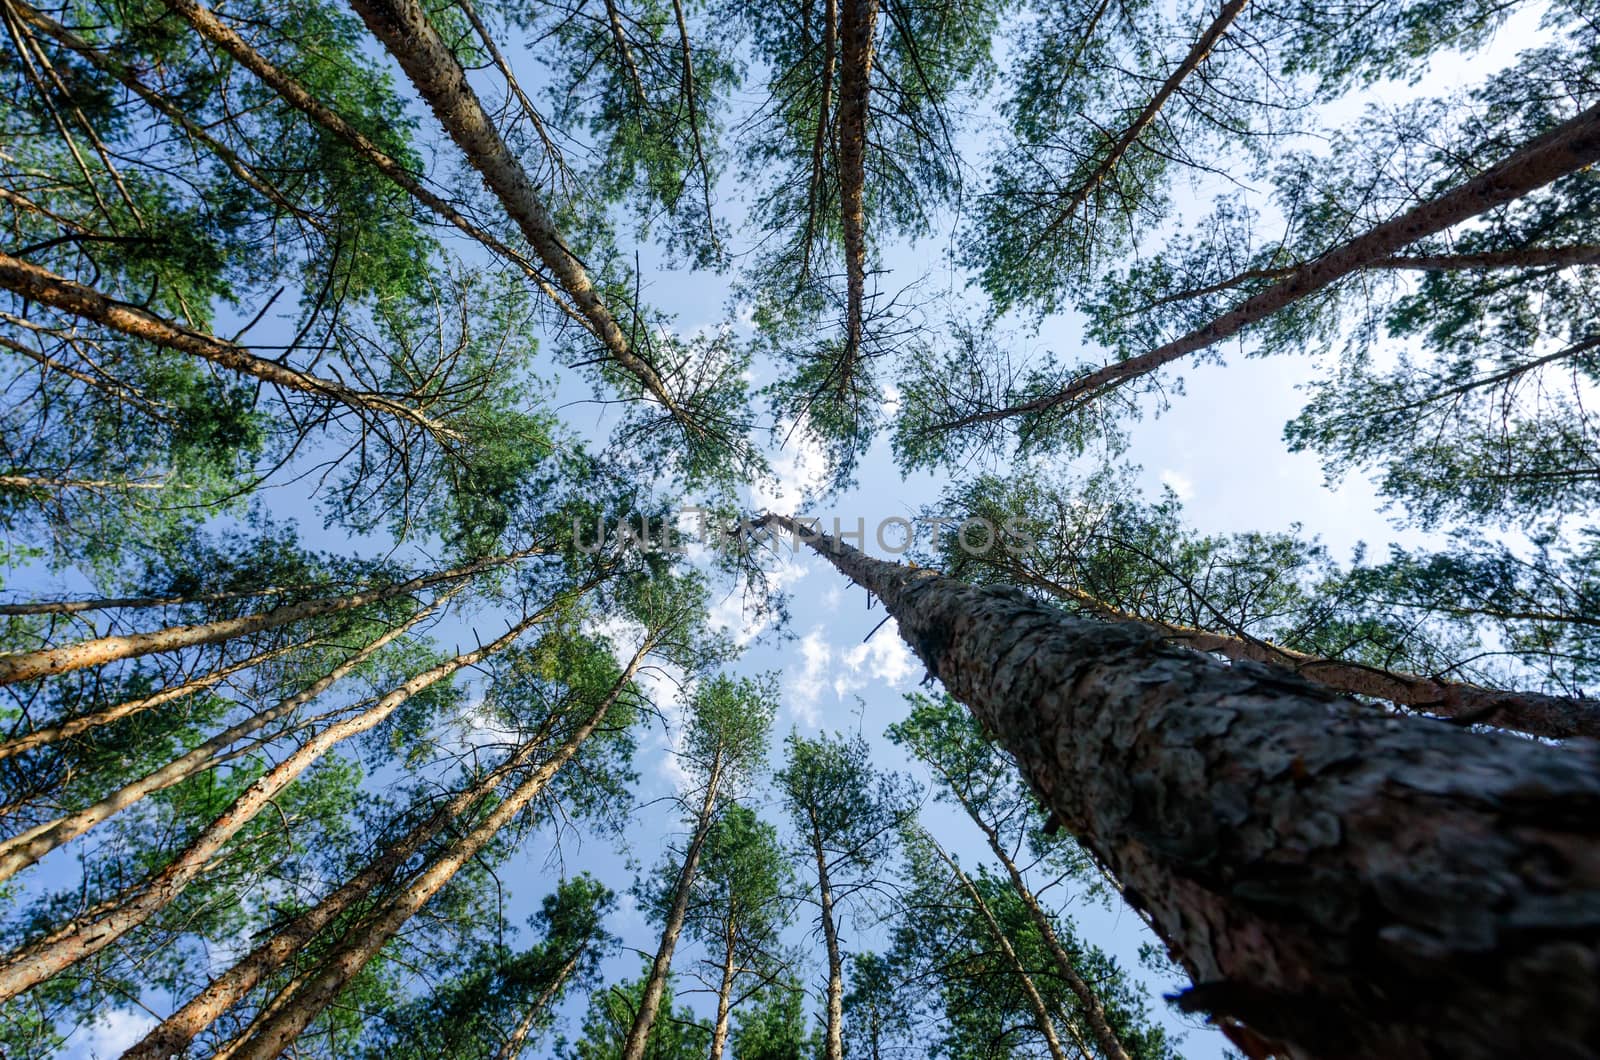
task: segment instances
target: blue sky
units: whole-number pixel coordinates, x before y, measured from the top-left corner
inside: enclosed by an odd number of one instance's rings
[[[1330,490],[1314,455],[1287,453],[1280,432],[1301,404],[1298,387],[1315,377],[1319,366],[1309,359],[1245,359],[1234,350],[1225,365],[1183,369],[1186,390],[1165,413],[1134,425],[1130,459],[1142,467],[1140,481],[1149,492],[1170,487],[1184,500],[1190,521],[1202,531],[1284,530],[1296,522],[1319,534],[1341,559],[1359,542],[1426,541],[1391,525],[1370,483],[1358,474]],[[921,685],[922,670],[889,622],[879,627],[884,614],[822,561],[805,552],[773,565],[791,600],[789,629],[758,628],[740,611],[738,593],[725,586],[712,618],[750,643],[739,672],[779,671],[783,698],[773,736],[775,763],[787,732],[859,731],[872,741],[883,768],[907,768],[902,755],[882,738],[884,729],[904,714],[903,695]],[[549,836],[536,835],[504,871],[510,922],[521,923],[563,871],[589,870],[624,895],[632,881],[631,863],[653,866],[672,841],[677,825],[668,801],[680,778],[671,754],[675,733],[657,728],[643,741],[638,811],[623,850],[601,839],[561,844],[562,867],[552,865]],[[770,454],[776,478],[748,492],[751,506],[854,522],[913,516],[936,499],[945,480],[929,473],[902,479],[881,439],[860,466],[857,487],[821,502],[812,498],[823,456],[797,439]],[[1158,998],[1177,984],[1156,980],[1139,968],[1136,951],[1151,938],[1133,913],[1077,901],[1069,907],[1084,936],[1107,950],[1149,985],[1157,1017],[1183,1038],[1185,1056],[1220,1057],[1223,1041],[1218,1033],[1169,1011]],[[676,313],[683,330],[722,325],[730,302],[728,279],[666,269],[646,251],[647,301]],[[1537,39],[1537,8],[1522,12],[1483,54],[1468,62],[1440,55],[1433,73],[1418,86],[1377,85],[1367,99],[1388,103],[1418,92],[1433,94],[1472,83]],[[942,243],[886,248],[878,288],[889,294],[917,281],[958,301],[969,297],[962,277],[944,263]],[[73,1037],[69,1057],[113,1056],[152,1024],[150,1015],[115,1009]],[[363,544],[343,530],[325,531],[312,505],[291,488],[267,493],[263,500],[276,515],[298,522],[307,544],[346,552]],[[562,378],[558,391],[569,425],[591,437],[604,437],[609,422],[604,408],[588,404],[585,384]],[[981,861],[980,836],[943,807],[930,807],[928,819],[941,839],[969,865]],[[1027,347],[1070,354],[1083,345],[1081,322],[1069,313],[1045,320]],[[629,946],[652,951],[655,932],[625,898],[611,926]],[[36,573],[7,581],[8,589],[45,595],[80,590],[78,583],[42,583]],[[482,616],[482,628],[452,623],[440,627],[445,642],[500,632],[498,616]],[[869,947],[882,937],[869,923],[846,923],[846,948]],[[655,670],[646,678],[669,715],[675,691],[672,675]],[[70,851],[49,858],[39,880],[70,879]],[[1209,188],[1180,188],[1179,211],[1205,208]],[[635,975],[640,962],[631,952],[610,963],[609,975]],[[460,171],[447,144],[439,150],[436,180]],[[812,945],[808,983],[820,985],[820,943]],[[565,1006],[571,1031],[587,999],[578,996]],[[702,956],[685,942],[675,962],[682,969]],[[724,183],[723,203],[737,212],[739,190]],[[1355,114],[1358,103],[1330,109],[1329,120]],[[513,54],[526,85],[537,82],[535,72]],[[699,1011],[708,1011],[710,998],[690,994]],[[770,369],[757,366],[757,383],[769,381]],[[540,370],[556,373],[546,356]],[[376,537],[362,547],[384,547]]]

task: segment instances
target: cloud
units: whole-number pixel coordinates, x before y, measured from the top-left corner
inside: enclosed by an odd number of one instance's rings
[[[801,666],[787,669],[787,708],[798,722],[810,727],[820,725],[823,691],[831,691],[836,700],[842,700],[874,683],[901,689],[915,682],[921,667],[898,634],[892,619],[866,642],[842,650],[829,643],[822,626],[816,626],[801,638],[797,647]]]
[[[772,477],[756,481],[749,487],[752,507],[757,511],[771,510],[791,514],[803,498],[824,486],[827,470],[827,456],[823,447],[799,431],[791,431],[792,423],[785,422],[778,425],[779,436],[788,438],[787,443],[771,460]]]
[[[140,1040],[158,1021],[150,1014],[129,1009],[115,1008],[97,1014],[94,1022],[83,1029],[81,1037],[70,1045],[65,1056],[74,1060],[94,1060],[118,1056]]]
[[[825,679],[833,652],[824,635],[822,627],[818,626],[803,636],[798,645],[802,666],[798,673],[788,671],[789,696],[785,697],[787,707],[797,720],[809,727],[815,727],[820,721],[819,705],[822,692],[826,684]]]
[[[1192,482],[1188,477],[1173,469],[1166,469],[1159,474],[1159,481],[1164,485],[1172,490],[1180,500],[1186,501],[1192,498],[1194,494],[1194,487]]]

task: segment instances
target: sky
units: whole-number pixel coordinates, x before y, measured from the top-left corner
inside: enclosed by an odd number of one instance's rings
[[[1128,458],[1142,468],[1138,480],[1150,494],[1169,488],[1184,501],[1189,521],[1202,531],[1285,530],[1297,522],[1322,537],[1337,558],[1346,559],[1358,542],[1418,544],[1429,539],[1393,525],[1369,480],[1358,474],[1330,487],[1315,455],[1287,453],[1281,430],[1303,401],[1298,390],[1320,370],[1311,359],[1246,359],[1234,350],[1224,366],[1184,367],[1185,389],[1168,410],[1134,425]],[[716,601],[711,617],[747,645],[739,673],[779,672],[782,698],[773,735],[773,763],[781,761],[781,741],[787,733],[860,732],[872,743],[878,765],[928,779],[882,736],[904,714],[904,694],[923,687],[923,670],[880,609],[823,561],[806,552],[773,560],[774,578],[791,597],[788,628],[763,627],[742,612],[738,592],[726,590]],[[638,813],[622,849],[604,840],[562,841],[560,866],[553,864],[549,837],[536,835],[502,872],[512,922],[522,922],[562,872],[591,871],[624,897],[610,926],[631,947],[652,951],[656,933],[626,896],[636,866],[653,866],[681,831],[669,800],[683,777],[672,755],[676,733],[657,726],[643,741]],[[881,438],[859,467],[856,487],[821,501],[815,498],[824,456],[797,436],[771,454],[775,478],[746,492],[749,507],[844,521],[911,517],[936,500],[947,480],[931,473],[902,478]],[[1182,1054],[1201,1060],[1222,1056],[1221,1034],[1167,1008],[1159,998],[1179,985],[1141,969],[1137,950],[1152,938],[1133,913],[1060,897],[1085,937],[1104,948],[1150,989],[1153,1015],[1182,1039]],[[724,324],[731,290],[725,279],[669,269],[646,250],[647,301],[674,311],[683,330]],[[1443,55],[1419,86],[1378,85],[1371,100],[1391,103],[1413,93],[1433,94],[1472,83],[1538,38],[1536,8],[1524,11],[1472,62]],[[941,244],[887,247],[878,289],[891,293],[915,281],[963,298],[965,278],[944,263]],[[113,1057],[153,1025],[154,1016],[132,1009],[113,1009],[72,1037],[67,1057]],[[306,545],[343,551],[382,544],[324,528],[314,508],[289,489],[265,497],[274,514],[300,524]],[[603,437],[609,424],[604,407],[586,404],[585,384],[562,379],[557,392],[570,426],[591,437]],[[981,837],[944,807],[929,807],[928,818],[939,838],[969,866],[982,860]],[[1044,321],[1027,346],[1069,354],[1083,345],[1082,321],[1067,312]],[[847,920],[843,942],[848,951],[882,942],[882,928]],[[77,584],[40,584],[37,574],[7,581],[8,589],[52,594],[81,590]],[[643,680],[667,707],[676,696],[673,674],[653,669]],[[72,878],[70,851],[50,857],[37,879],[46,882]],[[607,965],[611,979],[638,974],[638,955],[628,951]],[[489,630],[449,624],[439,627],[442,640],[465,639]],[[574,1031],[587,999],[579,996],[564,1005],[567,1032]],[[1180,189],[1180,207],[1204,208],[1206,188]],[[520,79],[533,86],[538,73],[513,51]],[[684,968],[701,956],[692,944],[681,945],[676,965]],[[437,179],[455,171],[447,146],[440,150]],[[719,193],[736,210],[741,191],[725,182]],[[692,994],[679,996],[707,1013],[711,998]],[[818,941],[807,982],[819,986]],[[776,820],[779,810],[756,799],[765,817]],[[796,939],[812,926],[803,912]],[[550,1055],[550,1038],[535,1055]],[[756,383],[770,380],[758,365]]]

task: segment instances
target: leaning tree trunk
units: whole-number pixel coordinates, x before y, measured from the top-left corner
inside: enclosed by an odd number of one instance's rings
[[[721,776],[721,756],[719,752],[713,759],[701,808],[697,816],[695,829],[676,883],[659,946],[643,989],[638,1010],[623,1045],[621,1060],[643,1060],[664,993],[673,955],[686,918],[699,859],[713,822],[717,793]]]
[[[1065,1060],[1065,1054],[1049,1010],[1032,978],[981,893],[967,875],[930,834],[924,832],[924,838],[953,874],[981,917],[995,945],[1000,949],[1002,957],[1021,987],[1035,1018],[1038,1027],[1054,1060]],[[1077,1042],[1080,1056],[1088,1060],[1088,1052],[1080,1038]]]
[[[821,916],[828,967],[826,1030],[824,1060],[843,1060],[842,1030],[842,1012],[843,990],[842,963],[834,914],[834,899],[820,826],[813,813],[808,807],[811,829],[811,838],[817,867]]]
[[[1058,974],[1077,998],[1104,1060],[1129,1060],[1126,1050],[1107,1020],[1102,1002],[1097,991],[1083,977],[1057,936],[1053,925],[1013,859],[1001,843],[998,831],[983,818],[953,777],[946,774],[945,781],[969,817],[983,833],[992,852],[1007,872],[1009,879],[1050,952]]]
[[[1211,1014],[1247,1052],[1306,1056],[1578,1056],[1600,1051],[1600,743],[1585,740],[1556,748],[1508,735],[1475,733],[1423,719],[1384,717],[1275,667],[1252,663],[1228,665],[1170,646],[1140,627],[1073,618],[1014,589],[973,587],[928,570],[881,562],[787,518],[768,515],[756,527],[782,527],[880,599],[929,671],[1012,753],[1051,814],[1119,877],[1128,901],[1143,908],[1195,982],[1179,1003]]]
[[[559,970],[554,978],[524,1012],[517,1025],[496,1053],[494,1060],[515,1060],[524,1049],[538,1017],[547,1010],[578,963],[587,947],[583,946],[575,951]]]
[[[604,721],[611,708],[627,690],[643,660],[659,640],[659,630],[648,635],[615,683],[587,719],[574,729],[553,756],[538,766],[477,824],[356,925],[310,977],[289,992],[271,1015],[253,1021],[228,1047],[231,1060],[271,1060],[281,1055],[301,1032],[387,944],[419,910],[541,793]]]
[[[737,931],[734,911],[730,908],[725,929],[724,950],[709,1060],[721,1060],[725,1052],[728,1037],[732,1005],[732,990],[736,975]]]

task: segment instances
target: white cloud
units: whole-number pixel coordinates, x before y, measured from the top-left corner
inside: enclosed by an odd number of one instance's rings
[[[118,1056],[140,1040],[158,1021],[150,1014],[130,1009],[116,1008],[99,1013],[94,1022],[84,1029],[81,1037],[71,1043],[65,1056],[74,1060],[95,1060]]]
[[[755,511],[771,510],[789,514],[810,493],[820,488],[825,481],[827,462],[824,448],[798,431],[790,431],[794,424],[787,422],[778,425],[779,437],[787,437],[787,443],[772,459],[772,478],[757,481],[750,486],[751,505]]]
[[[815,627],[801,638],[798,647],[801,665],[787,670],[787,708],[799,723],[813,727],[820,723],[823,692],[830,689],[837,700],[842,700],[875,682],[902,689],[914,683],[920,671],[920,665],[897,633],[892,620],[865,642],[842,650],[829,643],[821,626]]]
[[[827,672],[833,653],[820,626],[811,630],[801,638],[798,648],[803,665],[798,673],[790,671],[788,677],[790,695],[785,697],[788,709],[797,720],[810,727],[815,727],[820,721],[819,704]]]
[[[1173,469],[1166,469],[1159,474],[1159,481],[1174,492],[1180,500],[1186,501],[1192,498],[1194,494],[1194,487],[1192,482],[1188,477]]]

